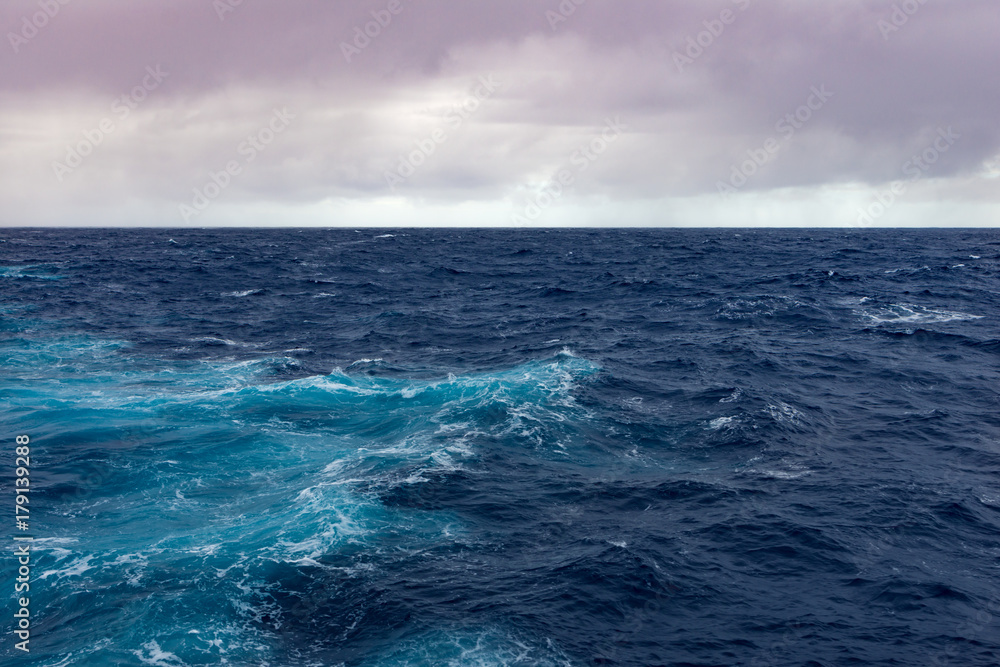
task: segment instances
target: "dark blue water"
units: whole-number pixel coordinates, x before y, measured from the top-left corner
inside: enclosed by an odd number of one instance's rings
[[[10,491],[15,434],[32,438],[32,637],[29,657],[14,650],[9,620],[0,659],[5,665],[538,666],[630,665],[883,666],[1000,665],[1000,231],[347,231],[7,230],[0,234],[0,395]],[[5,579],[13,592],[14,558],[7,558]]]

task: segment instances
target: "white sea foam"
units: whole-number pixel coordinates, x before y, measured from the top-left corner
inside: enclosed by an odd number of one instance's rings
[[[761,317],[769,317],[803,306],[801,302],[791,297],[782,295],[774,296],[768,296],[753,298],[739,298],[725,303],[716,313],[716,317],[729,320],[743,320]]]
[[[227,297],[237,297],[237,298],[260,294],[265,291],[262,289],[251,289],[249,290],[239,291],[224,293],[223,292],[222,296]]]
[[[132,554],[124,554],[120,555],[112,562],[105,565],[103,569],[111,569],[115,572],[130,585],[134,586],[138,586],[148,565],[148,558],[145,554],[136,553]]]
[[[713,420],[707,425],[710,430],[718,430],[728,425],[733,422],[734,418],[735,417],[730,416],[726,417],[720,417]]]
[[[216,337],[212,337],[201,337],[193,339],[189,339],[193,342],[201,342],[206,343],[221,344],[231,346],[237,346],[240,344],[235,341],[229,339],[225,339]]]
[[[384,362],[382,358],[361,358],[351,363],[347,368],[350,368],[356,365],[372,364]]]
[[[159,667],[182,667],[186,664],[179,657],[172,653],[162,650],[158,643],[154,639],[142,645],[142,650],[133,651],[133,654],[137,656],[142,663]]]
[[[79,576],[88,571],[95,568],[95,565],[91,565],[91,562],[94,558],[94,554],[80,557],[60,569],[48,570],[39,575],[38,579],[43,580],[54,576],[58,581],[68,577]]]
[[[798,423],[802,416],[800,412],[793,407],[780,401],[776,404],[768,405],[766,409],[768,415],[776,421],[781,422]]]
[[[938,310],[911,304],[890,304],[881,306],[863,308],[857,314],[875,324],[929,324],[982,319],[983,316],[956,311]]]
[[[978,498],[981,503],[989,507],[996,508],[1000,509],[1000,496],[992,494],[984,494],[978,497]]]
[[[760,475],[766,478],[788,480],[800,478],[804,476],[808,475],[812,472],[808,470],[791,471],[773,470],[759,470]]]
[[[718,401],[721,403],[731,403],[739,401],[743,394],[742,389],[736,388],[730,396],[723,398]]]
[[[60,277],[45,273],[43,268],[40,272],[40,265],[21,265],[19,266],[0,266],[0,278],[23,278],[49,280],[56,280]]]
[[[58,538],[52,537],[47,537],[45,538],[36,538],[33,542],[34,548],[46,547],[49,545],[64,545],[75,544],[79,542],[79,538],[63,537]]]

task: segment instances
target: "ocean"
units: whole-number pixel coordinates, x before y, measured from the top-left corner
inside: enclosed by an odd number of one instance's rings
[[[786,666],[997,666],[1000,658],[1000,236],[997,230],[154,230],[0,230],[0,354],[7,521],[7,610],[0,664],[50,667],[228,665],[381,667]],[[15,593],[17,549],[30,544],[30,593]],[[17,648],[18,608],[30,609],[29,653]],[[29,515],[13,508],[18,478],[30,478]],[[30,439],[30,465],[15,464],[16,436]]]

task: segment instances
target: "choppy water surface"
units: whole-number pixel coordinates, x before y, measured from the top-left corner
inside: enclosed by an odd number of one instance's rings
[[[9,230],[0,233],[0,347],[3,432],[32,436],[33,521],[32,652],[26,658],[5,638],[0,661],[13,665],[342,665],[346,667],[662,665],[1000,665],[1000,355],[1000,234],[989,231],[345,231]]]

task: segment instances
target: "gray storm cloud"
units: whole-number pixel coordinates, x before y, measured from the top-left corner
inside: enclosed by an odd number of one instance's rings
[[[1000,60],[1000,17],[994,2],[932,0],[811,2],[735,0],[673,2],[590,0],[535,1],[377,0],[362,2],[227,0],[120,2],[108,0],[11,0],[0,6],[0,171],[5,224],[342,224],[470,223],[549,222],[592,224],[855,224],[875,201],[873,222],[928,224],[995,224],[999,218],[995,163],[1000,150],[1000,80],[991,71]],[[609,120],[627,127],[613,143],[600,140]],[[277,132],[274,114],[286,113],[287,124]],[[942,151],[941,132],[953,138]]]

